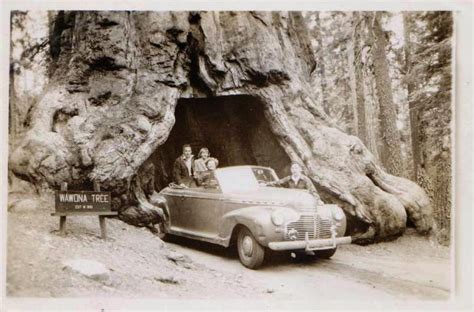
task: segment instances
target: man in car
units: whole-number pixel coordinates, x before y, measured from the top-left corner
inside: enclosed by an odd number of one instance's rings
[[[173,174],[174,182],[182,187],[190,187],[195,185],[193,177],[194,169],[194,157],[192,154],[192,148],[188,143],[183,146],[183,154],[176,159],[174,163],[173,170]]]
[[[282,186],[287,188],[300,189],[306,189],[318,200],[319,204],[323,204],[311,180],[306,176],[302,172],[301,166],[297,163],[293,163],[291,166],[291,175],[281,179],[277,181],[267,183],[268,186]]]

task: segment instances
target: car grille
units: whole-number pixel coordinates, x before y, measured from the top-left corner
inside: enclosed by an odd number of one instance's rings
[[[305,240],[306,233],[308,233],[308,238],[310,239],[331,238],[331,220],[326,219],[322,219],[318,214],[315,215],[305,215],[301,216],[299,220],[291,223],[287,224],[286,229],[286,234],[291,229],[295,229],[297,232],[297,240]],[[286,239],[289,239],[287,235]]]

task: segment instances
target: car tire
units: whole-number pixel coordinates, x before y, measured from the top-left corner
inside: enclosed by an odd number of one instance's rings
[[[246,267],[250,269],[256,269],[261,266],[263,262],[265,254],[265,248],[259,244],[252,234],[248,228],[244,227],[238,232],[237,241],[237,248],[239,256],[240,262]]]
[[[169,234],[165,232],[165,226],[163,222],[161,222],[157,224],[156,223],[157,233],[156,235],[163,241],[167,241],[169,238]]]
[[[319,258],[326,259],[330,259],[335,253],[337,249],[337,247],[332,249],[320,250],[314,251],[316,257]]]

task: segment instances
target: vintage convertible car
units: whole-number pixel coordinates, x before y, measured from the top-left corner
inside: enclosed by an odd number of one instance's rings
[[[263,261],[266,249],[314,252],[316,257],[330,258],[335,252],[338,245],[351,243],[351,237],[344,237],[346,226],[346,219],[342,209],[335,205],[318,205],[316,198],[305,190],[289,189],[266,186],[265,184],[279,179],[273,169],[259,166],[236,166],[217,169],[214,173],[216,182],[210,187],[182,188],[168,186],[159,193],[166,198],[167,220],[158,226],[160,235],[164,240],[168,234],[177,235],[221,245],[227,247],[236,244],[240,260],[243,265],[252,269],[259,267]]]

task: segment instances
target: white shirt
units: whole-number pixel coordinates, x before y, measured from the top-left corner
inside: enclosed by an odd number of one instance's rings
[[[192,169],[192,157],[187,158],[189,159],[184,159],[184,161],[188,170],[189,175],[191,175],[192,171],[191,173]]]
[[[295,182],[293,183],[297,184],[301,177],[301,175],[293,176],[292,174],[291,179]]]

